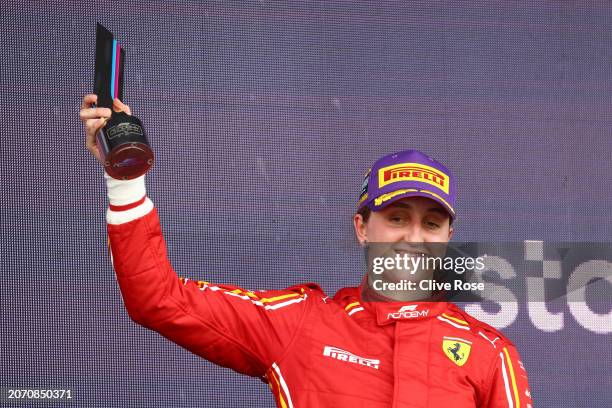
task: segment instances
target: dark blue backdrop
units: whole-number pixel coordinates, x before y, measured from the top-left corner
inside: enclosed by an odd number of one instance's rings
[[[419,148],[450,166],[460,180],[456,240],[499,240],[611,241],[612,125],[612,5],[607,1],[454,2],[312,2],[82,1],[40,2],[4,0],[0,6],[1,63],[0,78],[2,213],[1,343],[0,388],[72,388],[79,406],[254,406],[273,406],[266,385],[212,365],[132,323],[125,313],[106,250],[104,215],[106,203],[101,170],[84,149],[84,133],[77,114],[82,96],[93,89],[95,23],[99,21],[116,33],[127,51],[125,100],[145,123],[158,159],[148,178],[148,190],[160,211],[173,263],[181,275],[256,288],[278,288],[302,281],[319,281],[328,293],[358,282],[364,270],[352,234],[350,221],[365,170],[379,155],[406,148]],[[519,304],[519,316],[505,330],[521,350],[537,407],[612,407],[612,327],[586,328],[562,300],[549,308],[564,313],[563,329],[547,333],[530,321],[524,301]]]

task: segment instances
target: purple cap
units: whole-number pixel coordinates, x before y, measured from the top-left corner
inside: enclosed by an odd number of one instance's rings
[[[442,205],[449,213],[452,219],[455,219],[456,184],[453,176],[447,167],[423,153],[415,150],[407,150],[384,156],[376,161],[366,174],[362,187],[358,205],[358,211],[367,206],[373,211],[378,211],[395,201],[407,197],[420,196],[432,199]]]

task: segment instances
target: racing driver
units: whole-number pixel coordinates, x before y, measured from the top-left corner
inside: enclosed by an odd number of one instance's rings
[[[283,290],[251,291],[239,287],[177,277],[169,261],[157,211],[146,193],[144,176],[130,181],[116,180],[105,174],[109,203],[106,217],[114,268],[127,311],[132,320],[211,362],[266,381],[275,396],[278,407],[350,407],[354,408],[479,407],[530,408],[532,403],[525,369],[513,344],[497,330],[477,320],[449,301],[423,302],[394,298],[392,294],[373,291],[365,278],[359,287],[343,288],[330,299],[315,283],[299,284]],[[373,242],[408,243],[448,242],[453,234],[452,222],[455,217],[455,185],[453,175],[444,165],[418,151],[408,150],[385,156],[376,161],[366,176],[353,222],[357,239],[363,246]],[[83,100],[79,116],[86,126],[86,147],[101,162],[101,157],[95,143],[95,135],[112,113],[110,109],[93,107],[97,95],[86,95]],[[115,99],[113,109],[131,114],[129,107]]]

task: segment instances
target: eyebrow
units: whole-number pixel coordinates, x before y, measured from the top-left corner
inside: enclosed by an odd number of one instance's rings
[[[442,208],[438,206],[432,206],[427,209],[426,212],[431,212],[445,216],[447,216],[448,212]],[[400,201],[400,202],[395,203],[390,206],[391,208],[393,207],[405,209],[411,209],[413,208],[409,203]]]

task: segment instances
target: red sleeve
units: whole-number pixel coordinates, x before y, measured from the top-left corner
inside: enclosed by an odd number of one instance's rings
[[[136,322],[159,333],[192,352],[210,361],[248,375],[262,376],[283,353],[294,339],[311,304],[310,300],[320,293],[308,286],[296,287],[280,291],[252,292],[236,287],[199,282],[178,278],[169,261],[156,209],[152,209],[147,215],[125,223],[108,226],[109,239],[116,275],[128,314]]]
[[[497,345],[497,355],[491,380],[488,402],[483,406],[487,408],[532,408],[532,400],[528,382],[527,373],[516,349],[510,342],[504,342]]]

